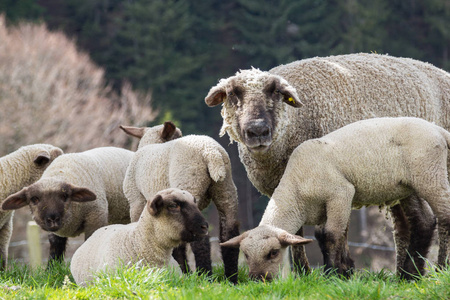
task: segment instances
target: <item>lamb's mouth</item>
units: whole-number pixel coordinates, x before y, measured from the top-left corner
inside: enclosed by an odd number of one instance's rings
[[[248,150],[253,153],[259,154],[263,154],[267,152],[270,148],[270,145],[266,145],[260,144],[261,145],[253,146],[247,146]]]

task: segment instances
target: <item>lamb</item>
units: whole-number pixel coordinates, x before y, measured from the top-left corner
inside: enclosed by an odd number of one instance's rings
[[[33,144],[35,145],[24,146],[6,156],[0,158],[0,200],[4,200],[9,195],[15,193],[22,188],[38,180],[44,171],[51,163],[54,159],[63,153],[61,149],[48,144]],[[1,269],[5,269],[7,263],[9,242],[12,234],[13,222],[13,212],[3,211],[0,214],[0,251]]]
[[[145,134],[127,170],[123,186],[124,192],[130,203],[130,213],[132,221],[138,221],[147,199],[151,199],[159,190],[171,187],[189,191],[198,201],[199,210],[204,210],[213,201],[219,213],[220,240],[225,241],[240,234],[237,219],[237,192],[232,178],[230,161],[227,153],[220,144],[210,137],[198,135],[190,135],[161,143],[163,135],[171,138],[177,135],[175,125],[170,122],[166,122],[163,127],[159,126],[147,128]],[[205,240],[190,244],[195,255],[197,269],[210,273],[212,272],[209,239],[205,238]],[[222,255],[225,266],[225,274],[232,282],[237,283],[238,249],[222,248]],[[174,251],[174,255],[185,273],[188,271],[185,261],[185,249],[181,248]],[[160,132],[159,136],[153,133]],[[148,138],[153,135],[153,140]],[[143,140],[147,141],[145,146]]]
[[[326,252],[326,269],[336,269],[338,274],[347,276],[354,265],[347,252],[346,239],[346,232],[352,208],[357,209],[367,205],[408,206],[410,196],[414,194],[426,200],[438,219],[439,244],[438,265],[442,267],[447,263],[450,253],[449,243],[450,221],[450,186],[448,179],[447,158],[450,145],[450,132],[421,118],[374,118],[353,123],[317,139],[309,140],[299,145],[291,155],[285,172],[266,209],[259,226],[221,245],[226,246],[240,246],[250,265],[250,274],[254,277],[266,277],[271,280],[276,274],[281,264],[280,258],[286,250],[287,245],[307,243],[311,241],[294,235],[302,225],[325,224],[324,229]]]
[[[243,70],[228,78],[220,80],[218,84],[210,89],[205,101],[208,106],[223,104],[222,110],[223,124],[220,134],[228,133],[230,140],[238,142],[240,158],[246,169],[249,179],[260,192],[270,197],[279,183],[291,153],[300,143],[308,139],[317,138],[352,122],[373,117],[392,117],[401,116],[420,117],[450,130],[450,74],[430,64],[407,58],[400,58],[384,55],[359,53],[355,54],[311,58],[276,67],[266,72],[257,69]],[[408,207],[406,212],[399,205],[390,207],[395,225],[395,238],[397,246],[397,269],[401,274],[418,273],[414,265],[422,273],[424,264],[420,257],[427,254],[435,226],[434,217],[425,201],[412,196],[416,208]],[[295,265],[309,269],[303,246],[293,247]],[[323,247],[323,228],[316,228],[316,238]],[[409,239],[413,236],[421,236],[420,240]]]
[[[2,205],[2,210],[14,210],[29,205],[34,219],[41,228],[52,233],[60,239],[50,239],[50,259],[63,257],[68,237],[75,237],[84,232],[86,240],[98,228],[111,224],[125,224],[130,222],[128,202],[123,193],[122,186],[126,170],[133,155],[132,151],[114,147],[101,147],[78,153],[70,153],[59,156],[45,171],[39,180],[7,198]]]
[[[208,224],[197,207],[195,198],[189,192],[174,188],[159,191],[154,197],[150,198],[138,222],[125,225],[112,225],[100,228],[84,243],[74,253],[71,263],[71,271],[76,283],[80,285],[85,285],[93,280],[93,274],[101,270],[113,270],[122,264],[129,264],[142,263],[152,266],[160,267],[167,266],[178,266],[172,257],[172,250],[182,242],[192,242],[200,239],[208,234]],[[177,267],[175,270],[181,271]]]

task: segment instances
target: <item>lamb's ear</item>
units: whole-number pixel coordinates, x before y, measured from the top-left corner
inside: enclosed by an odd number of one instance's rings
[[[278,239],[280,243],[283,247],[286,247],[292,245],[300,245],[307,244],[313,241],[314,240],[304,238],[300,236],[291,234],[287,232],[283,232],[278,235]]]
[[[157,216],[162,210],[164,205],[163,202],[164,201],[162,196],[158,194],[147,204],[148,212],[153,216]]]
[[[220,246],[226,247],[239,248],[240,246],[241,241],[247,237],[248,236],[248,232],[245,232],[240,235],[233,238],[225,242],[221,243],[220,242]]]
[[[28,188],[23,188],[22,190],[16,193],[11,195],[4,200],[1,208],[4,210],[13,210],[18,209],[27,205],[28,203],[26,193],[26,189]]]
[[[70,194],[70,199],[75,202],[87,202],[96,200],[96,194],[90,190],[86,188],[74,186],[72,185],[65,185],[63,188],[63,192],[68,193],[69,196]]]
[[[169,121],[165,121],[164,124],[163,130],[161,134],[161,138],[165,141],[169,141],[177,138],[181,136],[178,134],[176,125],[173,122]]]
[[[46,151],[41,151],[43,152],[38,153],[34,158],[33,162],[39,167],[43,167],[47,165],[50,162],[51,158],[50,154]]]
[[[283,79],[281,83],[280,81],[280,92],[283,96],[283,101],[287,104],[296,108],[301,107],[304,105],[299,98],[299,97],[294,87],[293,87],[284,80]]]
[[[208,94],[205,99],[205,103],[210,107],[213,107],[223,103],[226,98],[226,92],[224,84],[220,84],[216,86],[211,88]]]
[[[144,136],[146,128],[144,127],[138,127],[126,126],[120,125],[119,127],[126,133],[134,137],[141,138]]]

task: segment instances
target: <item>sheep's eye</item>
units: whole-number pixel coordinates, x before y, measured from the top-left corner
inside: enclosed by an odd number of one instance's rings
[[[180,205],[175,203],[171,203],[173,204],[170,204],[167,206],[168,210],[172,212],[176,212],[180,211]]]
[[[275,89],[274,92],[274,94],[278,95],[282,93],[281,92],[279,89]]]
[[[69,196],[67,193],[63,193],[62,198],[63,201],[66,202],[68,200]]]
[[[31,197],[30,201],[32,202],[30,203],[37,204],[39,202],[39,198],[35,196],[33,196],[34,197]]]
[[[230,97],[236,96],[234,95],[236,94],[232,91],[228,92],[227,96]]]
[[[272,250],[271,250],[267,256],[268,261],[269,260],[273,259],[277,257],[279,253],[279,249],[274,249]]]
[[[249,257],[248,254],[244,253],[246,259],[248,260]]]

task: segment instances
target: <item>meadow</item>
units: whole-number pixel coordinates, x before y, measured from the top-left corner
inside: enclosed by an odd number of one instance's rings
[[[215,267],[213,279],[196,274],[181,277],[166,270],[151,268],[123,268],[110,275],[100,274],[93,285],[86,287],[80,287],[75,284],[70,274],[69,265],[56,263],[51,269],[40,268],[33,270],[27,265],[12,262],[6,271],[0,274],[0,299],[378,299],[450,299],[450,271],[446,270],[437,271],[428,264],[428,273],[415,281],[409,281],[401,280],[390,271],[373,272],[365,270],[357,270],[351,279],[343,279],[337,276],[324,274],[322,269],[314,269],[310,274],[298,276],[293,274],[286,278],[269,282],[248,280],[246,267],[240,267],[239,285],[233,285],[224,279],[222,266]]]

